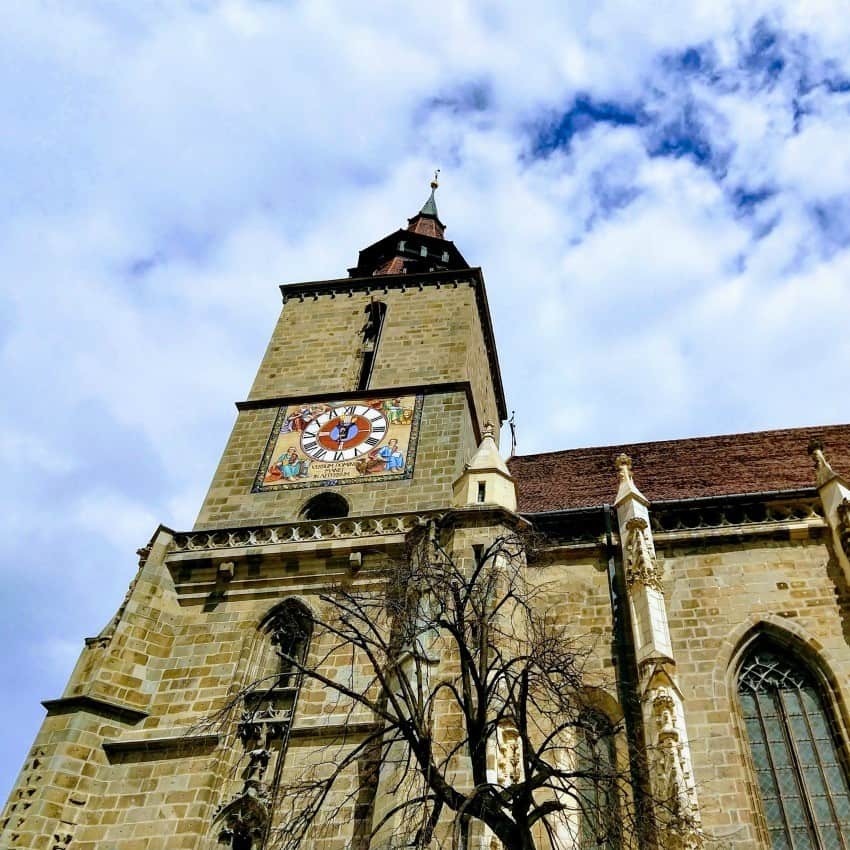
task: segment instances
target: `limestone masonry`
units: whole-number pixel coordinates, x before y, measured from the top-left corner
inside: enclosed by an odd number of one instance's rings
[[[429,523],[451,528],[453,552],[463,559],[509,527],[532,533],[540,550],[526,568],[545,589],[536,602],[591,646],[586,674],[599,712],[615,731],[611,758],[635,778],[633,792],[598,803],[626,814],[647,799],[673,801],[659,816],[654,839],[584,828],[538,835],[539,850],[637,847],[850,850],[850,482],[850,425],[570,450],[501,460],[495,443],[506,407],[482,274],[445,237],[432,192],[424,208],[401,229],[365,249],[346,278],[282,286],[283,309],[247,399],[238,403],[237,418],[193,530],[158,528],[139,552],[139,570],[110,624],[86,642],[64,694],[43,703],[47,713],[0,820],[0,850],[255,850],[274,847],[281,819],[293,817],[280,794],[337,742],[341,756],[376,728],[376,716],[345,710],[336,691],[279,663],[282,656],[306,658],[333,681],[369,682],[363,659],[310,640],[307,621],[328,609],[321,596],[335,586],[371,588]],[[304,847],[340,850],[391,847],[402,828],[385,768],[364,764],[344,777],[324,804],[327,814]],[[488,830],[453,831],[444,817],[431,846],[490,850],[502,845]],[[510,742],[501,729],[493,751],[493,781],[504,782]],[[274,680],[259,702],[249,683]]]

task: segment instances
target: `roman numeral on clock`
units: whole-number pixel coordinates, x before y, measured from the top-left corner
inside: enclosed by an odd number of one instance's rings
[[[317,444],[316,440],[312,440],[308,441],[303,441],[303,449],[308,452],[312,452],[316,448],[318,444]]]
[[[344,458],[344,452],[340,451],[339,451],[335,453],[334,454],[333,458],[334,462],[337,462],[342,461]]]
[[[365,440],[365,444],[374,447],[380,442],[381,438],[379,437],[370,437]]]
[[[377,423],[372,426],[371,431],[376,432],[384,433],[386,430],[386,425],[382,423]]]

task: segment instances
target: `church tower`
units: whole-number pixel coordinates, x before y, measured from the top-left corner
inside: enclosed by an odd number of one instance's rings
[[[423,516],[465,500],[463,471],[486,435],[490,455],[498,457],[494,438],[507,414],[483,277],[447,238],[435,201],[436,176],[426,203],[403,227],[362,250],[347,277],[282,285],[283,309],[246,401],[237,402],[237,418],[193,530],[179,533],[162,525],[139,553],[139,570],[113,620],[86,644],[63,696],[43,702],[48,712],[0,821],[0,845],[6,850],[147,850],[226,847],[254,850],[264,845],[270,815],[261,798],[281,770],[329,736],[346,732],[329,696],[314,688],[302,692],[286,673],[266,697],[262,723],[221,725],[210,721],[246,683],[273,669],[280,648],[299,653],[307,629],[305,611],[328,586],[352,579],[399,552]],[[354,817],[330,846],[351,847],[363,825]],[[480,461],[473,499],[488,502],[487,482],[494,473]],[[495,478],[492,494],[505,490],[506,467],[498,458]]]
[[[406,226],[361,251],[347,278],[281,286],[284,306],[247,400],[238,404],[238,419],[198,518],[197,529],[309,518],[347,503],[351,516],[402,510],[430,510],[450,503],[452,483],[478,444],[484,423],[505,420],[505,403],[481,269],[471,268],[453,243],[444,238],[445,227],[437,214],[434,180],[428,201]]]

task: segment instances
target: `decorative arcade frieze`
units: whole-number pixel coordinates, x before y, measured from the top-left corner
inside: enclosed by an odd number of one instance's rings
[[[704,498],[663,503],[653,503],[651,527],[656,539],[674,538],[677,533],[683,533],[692,538],[697,533],[727,530],[731,533],[779,530],[798,525],[822,526],[824,521],[822,505],[813,490],[794,494],[767,494],[759,498],[751,496],[741,497]]]
[[[418,513],[414,512],[338,519],[307,520],[283,524],[272,524],[174,533],[168,555],[221,550],[259,548],[274,546],[405,535],[416,528],[424,526],[430,519],[440,516],[439,512]]]

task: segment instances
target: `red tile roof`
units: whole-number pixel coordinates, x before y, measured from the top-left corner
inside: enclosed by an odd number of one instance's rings
[[[404,262],[402,257],[398,256],[393,256],[372,273],[375,275],[395,275],[403,273],[404,267]]]
[[[530,513],[596,506],[613,502],[617,489],[617,476],[613,463],[619,454],[626,453],[632,458],[635,482],[648,499],[658,501],[809,488],[815,485],[813,465],[807,451],[810,440],[818,438],[823,440],[826,457],[836,471],[850,478],[850,425],[792,429],[580,449],[514,457],[507,463],[517,483],[519,512]]]
[[[439,220],[433,217],[420,214],[409,220],[407,230],[420,234],[442,239],[444,239],[445,228]]]

